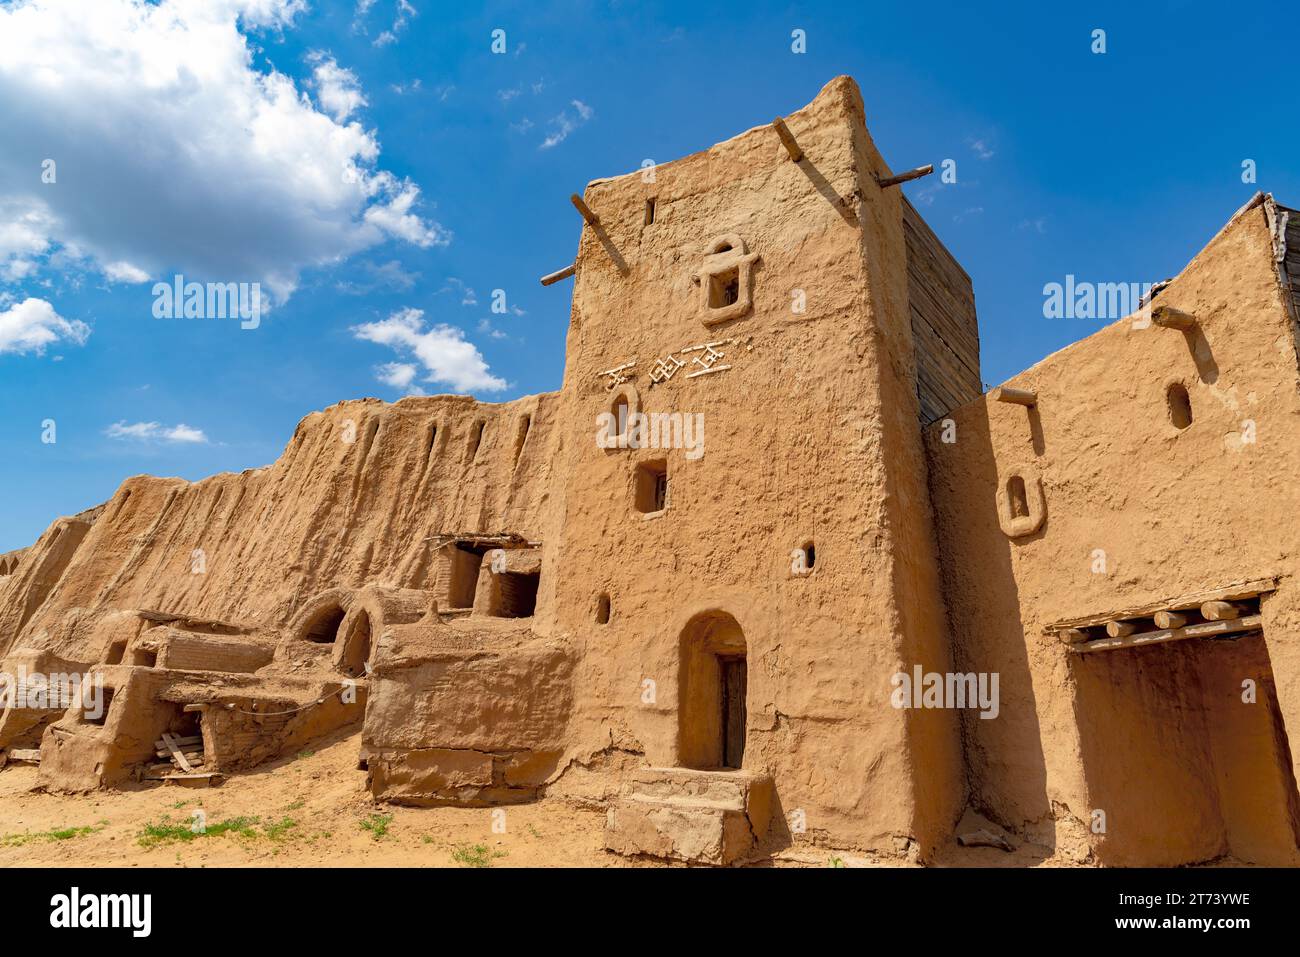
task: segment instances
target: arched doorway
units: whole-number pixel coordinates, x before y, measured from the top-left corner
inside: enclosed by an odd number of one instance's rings
[[[699,769],[740,769],[743,765],[747,718],[747,681],[746,644],[743,631],[735,618],[725,612],[715,611],[697,615],[683,628],[679,648],[679,715],[678,758],[681,766]]]
[[[371,650],[372,628],[369,614],[362,609],[355,617],[346,635],[341,653],[340,662],[342,670],[351,677],[362,677],[365,673],[365,666],[369,659]]]
[[[338,636],[338,632],[346,613],[343,607],[338,602],[330,602],[316,612],[308,622],[303,630],[302,637],[308,641],[320,644],[332,644]]]

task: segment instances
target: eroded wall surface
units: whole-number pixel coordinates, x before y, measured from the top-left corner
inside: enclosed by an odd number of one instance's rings
[[[1000,674],[1001,712],[995,721],[968,715],[962,726],[972,802],[997,820],[1051,844],[1114,863],[1173,864],[1231,855],[1274,863],[1295,861],[1294,766],[1300,729],[1294,564],[1300,425],[1294,328],[1282,298],[1264,206],[1258,202],[1243,210],[1155,300],[1196,317],[1197,328],[1186,333],[1129,317],[1054,355],[1006,383],[1038,395],[1033,407],[980,398],[926,430],[930,477],[957,668]],[[1072,654],[1048,626],[1256,579],[1278,582],[1262,599],[1263,636],[1235,641],[1198,641],[1082,655]],[[1011,538],[1000,524],[996,494],[1016,471],[1043,490],[1045,521],[1038,530]],[[1169,387],[1185,388],[1193,420],[1181,429],[1170,417]],[[1243,701],[1244,681],[1259,689],[1253,704]],[[1104,833],[1093,830],[1098,810],[1105,814]]]
[[[962,786],[952,715],[913,717],[890,706],[890,675],[918,660],[939,668],[947,659],[926,503],[907,292],[907,265],[900,196],[875,184],[888,170],[866,134],[858,88],[845,77],[830,83],[812,104],[785,119],[804,156],[795,163],[770,126],[752,130],[698,154],[656,167],[652,183],[639,174],[593,182],[584,195],[600,224],[585,228],[579,253],[560,424],[569,452],[562,474],[565,519],[543,569],[545,618],[572,640],[577,664],[572,731],[576,762],[621,759],[667,767],[683,765],[689,645],[717,632],[697,625],[720,617],[739,625],[748,671],[748,728],[743,767],[773,774],[777,804],[771,819],[777,840],[821,840],[900,852],[918,841],[924,854],[958,812]],[[642,412],[704,416],[704,451],[695,459],[683,448],[606,449],[596,446],[597,415],[614,407],[622,396]],[[757,257],[737,294],[751,305],[733,318],[715,320],[706,274],[720,245],[728,256]],[[636,470],[656,462],[667,465],[669,507],[646,515],[637,505]],[[808,575],[795,570],[796,553],[812,543],[816,559]],[[797,812],[808,830],[792,836],[787,822]],[[602,594],[610,600],[609,623],[598,622]],[[635,360],[622,383],[608,373]],[[716,652],[734,656],[736,641]]]
[[[0,583],[0,643],[0,647],[47,647],[75,660],[100,661],[113,636],[112,609],[155,609],[274,630],[285,625],[314,596],[330,588],[377,584],[426,589],[448,534],[508,532],[540,538],[553,465],[553,393],[496,405],[456,396],[408,398],[392,404],[370,399],[344,402],[303,419],[280,459],[264,468],[218,475],[200,482],[140,476],[127,480],[94,520],[61,519],[28,552],[16,572]]]

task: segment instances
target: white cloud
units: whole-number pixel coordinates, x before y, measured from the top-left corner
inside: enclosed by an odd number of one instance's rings
[[[49,252],[50,243],[48,237],[55,224],[54,218],[44,203],[34,198],[0,196],[0,279],[21,280],[38,269],[36,260]]]
[[[482,318],[478,324],[477,328],[479,332],[490,336],[495,339],[503,339],[508,338],[507,333],[493,326],[492,322],[486,318]]]
[[[111,439],[147,442],[160,442],[194,444],[206,444],[209,440],[203,431],[181,423],[174,426],[164,426],[157,422],[141,422],[129,424],[122,420],[109,426],[104,433]]]
[[[465,340],[461,330],[444,323],[426,327],[421,309],[407,308],[391,314],[387,319],[352,327],[355,338],[391,347],[401,355],[408,355],[420,363],[427,373],[422,381],[433,383],[444,383],[461,392],[481,391],[492,392],[507,388],[506,382],[490,373],[487,363],[474,345]]]
[[[585,123],[594,115],[594,111],[591,107],[579,100],[575,99],[570,102],[577,113],[577,118],[572,117],[567,110],[563,111],[550,121],[554,131],[545,138],[538,149],[549,149],[564,141],[572,132]]]
[[[978,138],[972,137],[967,139],[967,144],[980,160],[989,160],[996,154],[985,138]]]
[[[319,104],[339,122],[344,122],[353,112],[369,104],[361,90],[359,80],[353,71],[340,67],[334,58],[315,50],[307,57],[314,65],[313,73]]]
[[[429,223],[411,211],[418,199],[420,189],[408,180],[399,182],[389,173],[379,173],[373,179],[384,183],[388,201],[371,205],[365,212],[364,221],[393,237],[407,241],[422,248],[438,245],[448,245],[451,234],[435,223]]]
[[[128,262],[104,263],[103,270],[107,278],[113,281],[131,283],[142,283],[148,281],[150,277],[148,273]]]
[[[373,41],[373,45],[379,47],[385,46],[397,41],[398,37],[405,29],[410,18],[418,15],[413,5],[406,0],[397,0],[395,18],[391,27],[383,32]]]
[[[478,304],[476,291],[462,280],[457,277],[448,277],[444,286],[438,291],[439,295],[449,292],[461,296],[461,306],[474,306]]]
[[[46,347],[52,344],[65,341],[79,345],[84,344],[91,331],[88,325],[78,320],[68,320],[57,314],[50,302],[41,299],[29,298],[8,307],[0,315],[0,354],[11,353],[21,354],[28,353],[43,354]]]
[[[125,282],[178,270],[203,281],[259,281],[277,303],[291,295],[304,268],[328,266],[392,238],[428,247],[449,242],[447,230],[420,215],[418,185],[380,169],[377,133],[346,119],[365,99],[353,75],[341,69],[311,78],[322,105],[318,110],[290,76],[255,66],[245,29],[291,27],[302,0],[17,0],[0,4],[0,105],[5,143],[30,144],[32,149],[0,149],[0,282],[34,278],[40,272],[92,268]],[[41,157],[57,162],[56,182],[41,182]]]
[[[383,384],[408,393],[418,395],[425,391],[414,383],[419,370],[415,364],[409,363],[392,362],[378,366],[375,370],[377,380]]]

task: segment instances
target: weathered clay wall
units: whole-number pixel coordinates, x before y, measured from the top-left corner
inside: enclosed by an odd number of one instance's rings
[[[454,396],[408,398],[393,404],[371,399],[345,402],[303,419],[281,458],[266,468],[223,474],[198,482],[140,476],[125,481],[93,525],[62,518],[34,545],[16,573],[0,583],[0,646],[48,646],[78,660],[101,661],[112,630],[103,613],[109,609],[147,608],[274,628],[284,625],[313,595],[331,587],[375,584],[426,588],[442,533],[511,531],[532,538],[541,534],[551,478],[554,394],[494,405]],[[202,550],[203,574],[193,574],[196,548]],[[470,452],[479,423],[485,426],[476,453]]]
[[[1300,736],[1300,650],[1294,565],[1300,425],[1295,338],[1282,302],[1263,207],[1255,205],[1239,214],[1156,299],[1198,317],[1196,335],[1125,319],[1048,358],[1007,384],[1038,393],[1035,408],[996,402],[987,396],[952,413],[956,440],[942,421],[927,430],[930,479],[958,669],[1000,673],[1001,713],[995,721],[966,716],[964,738],[973,803],[1000,821],[1050,844],[1090,846],[1103,861],[1153,865],[1208,859],[1225,853],[1276,862],[1294,860],[1296,826],[1292,769]],[[1264,637],[1197,647],[1194,642],[1073,656],[1046,625],[1272,576],[1282,583],[1263,603]],[[1033,534],[1011,539],[1000,528],[994,494],[1016,467],[1042,479],[1046,523]],[[1190,397],[1193,421],[1181,430],[1171,421],[1165,394],[1170,383],[1183,384]],[[1240,700],[1246,678],[1262,688],[1254,705]],[[1089,832],[1094,809],[1107,812],[1106,834]],[[1240,810],[1253,804],[1270,809],[1252,815]]]
[[[704,152],[656,167],[653,183],[636,174],[591,183],[584,197],[601,222],[582,231],[559,428],[566,441],[563,528],[543,567],[540,617],[571,639],[577,664],[571,749],[583,765],[605,754],[632,754],[653,766],[679,766],[680,669],[691,624],[718,612],[735,618],[744,634],[748,671],[748,733],[743,767],[770,771],[776,778],[775,837],[788,840],[786,816],[801,810],[811,838],[898,851],[934,836],[929,824],[918,827],[913,775],[944,795],[958,787],[955,759],[921,771],[907,716],[889,707],[889,676],[916,656],[905,636],[930,627],[898,610],[902,599],[934,600],[933,576],[918,570],[931,550],[923,510],[913,526],[899,520],[903,509],[925,501],[907,308],[906,265],[898,197],[877,188],[869,173],[886,169],[862,129],[862,102],[852,81],[841,77],[786,121],[806,158],[794,164],[771,127],[754,129]],[[705,415],[705,454],[689,461],[683,449],[599,449],[596,417],[616,400],[601,372],[636,359],[630,378],[642,411]],[[711,327],[702,322],[704,290],[692,280],[714,240],[731,233],[760,258],[753,268],[753,308],[746,315]],[[648,518],[634,508],[634,470],[655,460],[667,460],[670,507]],[[718,341],[727,370],[705,375],[691,347]],[[816,565],[807,577],[792,573],[792,551],[813,542]],[[670,353],[686,363],[668,380],[652,386],[651,369]],[[610,596],[610,622],[595,621],[600,594]],[[655,198],[655,222],[645,224],[646,200]],[[801,290],[807,310],[791,309]],[[911,553],[895,564],[895,546]]]

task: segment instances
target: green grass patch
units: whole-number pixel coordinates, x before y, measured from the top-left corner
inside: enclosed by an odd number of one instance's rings
[[[370,832],[374,840],[378,841],[386,835],[393,818],[392,814],[382,814],[374,813],[359,822],[361,828]]]
[[[9,847],[17,847],[36,842],[42,842],[49,843],[69,840],[95,833],[101,830],[107,825],[108,821],[101,821],[98,825],[57,828],[44,831],[19,833],[0,835],[0,846]]]
[[[463,866],[479,868],[491,866],[492,860],[508,856],[506,851],[490,851],[485,844],[457,846],[452,853],[453,860]]]
[[[204,829],[194,830],[192,821],[174,820],[165,817],[162,821],[146,823],[136,838],[140,845],[147,848],[174,843],[187,843],[202,838],[216,837],[229,834],[239,838],[250,839],[264,838],[277,842],[297,834],[298,822],[288,816],[275,820],[264,822],[257,816],[240,816],[208,823]]]

